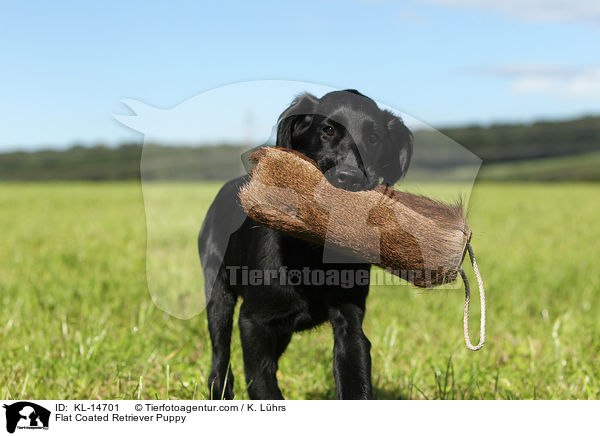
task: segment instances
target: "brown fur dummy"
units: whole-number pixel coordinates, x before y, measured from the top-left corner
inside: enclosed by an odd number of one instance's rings
[[[251,181],[242,187],[239,193],[240,200],[248,216],[261,224],[305,240],[330,247],[336,250],[353,256],[362,261],[376,264],[420,287],[431,287],[453,281],[457,276],[471,232],[465,221],[461,205],[451,206],[420,196],[396,191],[382,185],[370,191],[351,192],[334,187],[328,182],[312,160],[296,152],[284,148],[264,147],[253,153],[249,158],[256,163],[251,173]]]

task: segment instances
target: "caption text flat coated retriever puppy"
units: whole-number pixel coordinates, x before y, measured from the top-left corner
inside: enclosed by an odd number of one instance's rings
[[[289,236],[261,225],[246,216],[242,209],[237,195],[240,187],[249,179],[247,175],[224,184],[206,215],[198,241],[206,288],[208,324],[213,350],[209,387],[211,398],[233,399],[234,378],[229,369],[231,339],[234,310],[238,297],[242,297],[239,319],[245,373],[250,399],[283,399],[276,377],[278,360],[288,345],[294,332],[310,329],[329,320],[334,332],[333,369],[338,399],[372,399],[370,344],[362,329],[371,265],[349,259],[338,263],[323,262],[324,248]],[[280,117],[276,141],[278,146],[291,148],[313,159],[330,182],[337,187],[353,191],[372,189],[380,183],[392,185],[405,174],[412,155],[412,135],[401,119],[389,112],[378,108],[374,101],[354,90],[330,92],[319,99],[309,94],[301,94]],[[300,270],[350,270],[356,277],[363,276],[362,282],[348,286],[274,280],[269,283],[249,284],[243,282],[242,269],[263,271]]]

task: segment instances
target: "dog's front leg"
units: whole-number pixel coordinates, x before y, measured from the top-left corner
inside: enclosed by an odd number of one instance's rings
[[[352,303],[346,303],[330,308],[329,317],[333,328],[334,338],[334,375],[336,383],[337,399],[372,399],[370,343],[362,329],[362,322],[364,315],[364,309]]]
[[[291,333],[283,332],[255,320],[247,310],[243,303],[240,310],[239,325],[243,352],[244,366],[248,388],[248,394],[252,400],[284,400],[278,385],[276,376],[279,358],[287,346],[291,338]]]

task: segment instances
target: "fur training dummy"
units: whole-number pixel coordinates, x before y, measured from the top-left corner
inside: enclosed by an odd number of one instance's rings
[[[330,247],[343,253],[350,254],[358,260],[376,264],[420,287],[432,287],[454,281],[459,272],[471,234],[460,205],[452,206],[420,196],[397,191],[385,186],[379,186],[373,190],[352,192],[337,188],[329,183],[313,161],[301,154],[288,149],[273,147],[262,147],[249,157],[256,164],[251,172],[251,180],[240,189],[239,196],[243,207],[249,217],[266,226],[305,240]]]

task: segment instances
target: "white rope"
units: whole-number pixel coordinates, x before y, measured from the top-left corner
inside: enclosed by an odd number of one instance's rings
[[[475,274],[477,278],[480,296],[481,311],[480,326],[480,337],[478,345],[474,346],[470,341],[469,328],[470,287],[469,282],[465,272],[461,269],[459,270],[465,286],[465,297],[464,320],[464,336],[466,345],[471,351],[476,351],[482,348],[485,342],[486,307],[485,298],[485,293],[483,281],[477,264],[473,250],[470,244],[468,242],[467,248]]]

